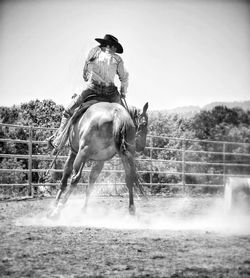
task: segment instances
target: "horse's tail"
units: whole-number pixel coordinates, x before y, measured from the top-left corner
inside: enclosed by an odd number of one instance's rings
[[[135,130],[134,125],[132,119],[128,115],[121,111],[115,113],[113,123],[113,136],[116,149],[118,153],[122,153],[123,152],[129,148],[133,148],[135,135]]]
[[[134,157],[135,147],[135,128],[132,120],[130,116],[125,115],[121,113],[116,113],[113,123],[113,134],[115,145],[117,151],[124,163],[125,167],[129,168],[124,170],[130,172],[129,179],[133,184],[136,191],[141,193],[145,197],[147,197],[143,189],[140,181],[141,179],[137,171]]]

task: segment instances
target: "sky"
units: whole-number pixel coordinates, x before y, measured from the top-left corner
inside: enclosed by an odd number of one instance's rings
[[[90,49],[98,44],[94,38],[103,38],[105,34],[111,34],[117,37],[124,48],[124,52],[121,56],[129,75],[129,84],[127,96],[127,103],[141,108],[147,101],[151,110],[173,109],[177,107],[193,105],[202,106],[215,101],[239,101],[250,100],[250,1],[236,0],[72,0],[1,0],[0,8],[0,106],[12,106],[38,99],[51,99],[57,103],[66,106],[74,93],[80,94],[86,85],[82,77],[84,61]]]

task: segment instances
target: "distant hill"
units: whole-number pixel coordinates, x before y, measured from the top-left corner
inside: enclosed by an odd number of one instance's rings
[[[225,106],[229,108],[239,107],[246,111],[249,110],[250,110],[250,101],[237,101],[233,102],[213,102],[202,107],[196,106],[187,106],[179,107],[172,109],[163,110],[162,112],[165,112],[171,114],[182,114],[186,116],[191,116],[201,111],[202,110],[210,110],[214,108],[216,106]]]
[[[216,106],[225,106],[229,108],[232,108],[236,107],[241,108],[246,111],[246,110],[250,110],[250,101],[242,101],[238,102],[236,101],[234,102],[213,102],[203,107],[202,110],[210,110]]]
[[[201,107],[197,106],[185,106],[181,107],[178,107],[173,109],[169,109],[165,111],[172,114],[188,114],[186,113],[194,114],[200,111],[201,109]]]

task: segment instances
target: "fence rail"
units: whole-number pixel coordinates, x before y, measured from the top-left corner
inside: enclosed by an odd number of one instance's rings
[[[146,154],[136,158],[139,165],[144,164],[144,169],[139,169],[139,173],[143,175],[149,175],[149,180],[145,182],[150,186],[154,186],[159,184],[163,185],[192,186],[223,186],[228,176],[243,177],[249,177],[250,173],[247,169],[250,169],[250,144],[246,143],[219,141],[204,140],[148,135],[146,150]],[[16,125],[4,124],[0,123],[0,128],[26,129],[28,136],[27,140],[16,139],[12,138],[0,138],[1,143],[27,144],[27,154],[22,154],[0,153],[0,160],[10,158],[28,160],[26,169],[16,169],[0,168],[0,176],[4,173],[13,173],[17,172],[27,174],[27,183],[0,183],[0,187],[27,187],[28,195],[33,195],[34,188],[40,184],[32,182],[32,173],[44,173],[49,169],[36,169],[32,167],[35,160],[44,161],[48,161],[54,159],[50,155],[33,153],[33,145],[45,145],[47,141],[37,141],[32,138],[33,132],[40,129],[50,131],[56,130],[53,128],[39,127]],[[187,178],[191,176],[194,178],[205,177],[222,178],[222,182],[217,183],[205,182],[198,183],[187,182]],[[155,174],[169,176],[179,176],[179,180],[177,183],[160,181],[154,181]],[[118,167],[113,167],[113,169],[104,169],[103,173],[123,173],[123,169],[119,169],[118,164],[119,159],[116,157],[112,159],[112,163],[117,163]],[[192,160],[192,155],[196,155],[196,159],[203,155],[210,156],[209,161]],[[201,149],[201,144],[207,144],[212,145],[216,150],[211,150],[211,146],[208,150]],[[154,140],[162,140],[164,143],[164,147],[155,146]],[[180,143],[178,147],[165,146],[170,141]],[[208,167],[208,169],[202,171],[194,170],[195,165],[197,167]],[[228,146],[237,146],[237,151],[228,151]],[[51,169],[51,173],[59,173],[63,171],[62,169]],[[220,156],[219,161],[211,160],[212,156]],[[67,156],[58,156],[58,160],[66,160]],[[160,154],[165,153],[164,157],[171,157],[171,159],[162,159]],[[234,173],[229,169],[237,168],[238,172]],[[57,185],[52,183],[41,183],[44,185]],[[171,170],[171,165],[176,165],[177,168]],[[84,169],[87,174],[91,169]],[[190,172],[187,167],[192,167]],[[198,143],[199,149],[195,149]],[[219,170],[215,167],[222,167]],[[240,168],[246,171],[239,171]],[[217,150],[218,146],[221,150]]]

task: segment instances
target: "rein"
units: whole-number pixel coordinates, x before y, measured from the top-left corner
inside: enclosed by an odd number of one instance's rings
[[[124,97],[123,99],[121,96],[120,100],[121,99],[122,106],[125,108],[131,117],[131,120],[132,118],[134,124],[136,128],[136,135],[138,132],[139,124],[137,123],[136,118],[134,114],[132,115],[131,111],[129,109],[126,101]],[[138,117],[136,114],[137,118],[138,118]]]
[[[123,105],[126,109],[129,113],[129,109],[126,101],[125,98],[121,98],[123,97],[120,98]]]

